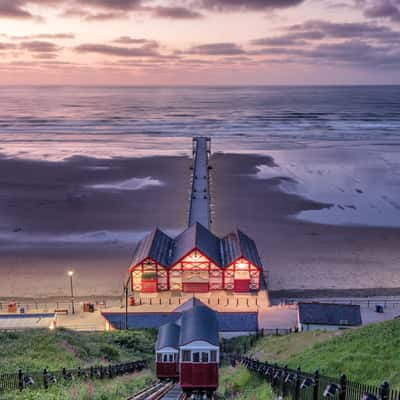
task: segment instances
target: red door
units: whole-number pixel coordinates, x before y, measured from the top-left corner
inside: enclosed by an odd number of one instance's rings
[[[147,293],[152,293],[157,292],[157,279],[146,280],[142,279],[142,292]]]
[[[235,279],[234,284],[234,291],[237,292],[249,292],[250,290],[250,279]]]
[[[186,292],[197,292],[204,293],[209,291],[209,285],[206,281],[206,283],[184,282],[183,285],[183,291]]]

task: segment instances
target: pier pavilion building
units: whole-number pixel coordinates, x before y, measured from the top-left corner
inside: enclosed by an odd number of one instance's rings
[[[210,138],[196,136],[193,140],[193,170],[188,223],[188,228],[176,237],[172,238],[158,228],[154,230],[138,243],[129,270],[130,289],[135,292],[152,293],[165,291],[188,292],[197,292],[201,293],[218,290],[223,290],[246,293],[259,290],[262,276],[262,265],[255,242],[240,230],[236,230],[223,237],[217,237],[210,229],[211,221],[209,171],[208,158],[211,153],[211,143]]]
[[[192,292],[207,292],[215,290],[226,290],[238,292],[259,291],[262,271],[262,266],[255,242],[240,230],[236,230],[221,238],[218,237],[199,223],[195,221],[189,228],[173,239],[159,229],[155,229],[137,245],[129,271],[132,291],[148,293],[163,291]]]

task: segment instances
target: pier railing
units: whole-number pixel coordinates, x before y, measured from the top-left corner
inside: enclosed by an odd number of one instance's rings
[[[237,355],[233,355],[230,360],[232,364],[241,363],[249,370],[256,374],[261,378],[266,380],[270,384],[273,391],[278,398],[296,400],[324,400],[328,399],[343,400],[395,400],[399,399],[400,392],[396,390],[392,390],[388,382],[383,382],[380,386],[368,385],[348,380],[344,374],[336,378],[320,375],[318,371],[311,373],[304,372],[299,368],[295,370],[291,369],[286,366],[282,366],[266,362],[262,362],[256,359]]]
[[[72,382],[94,380],[110,379],[127,374],[131,374],[143,370],[148,364],[148,360],[140,360],[131,362],[106,365],[100,365],[84,368],[68,369],[64,368],[60,370],[54,371],[47,370],[46,368],[41,371],[31,372],[21,369],[16,373],[0,374],[0,394],[12,391],[22,391],[26,389],[47,389],[52,386],[58,384],[66,384]]]

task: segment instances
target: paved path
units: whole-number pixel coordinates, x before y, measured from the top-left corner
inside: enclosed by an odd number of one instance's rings
[[[198,222],[205,227],[209,229],[210,227],[210,201],[209,184],[208,161],[208,146],[209,138],[203,137],[198,137],[193,139],[196,146],[194,152],[194,162],[193,179],[189,215],[189,226],[196,222]]]

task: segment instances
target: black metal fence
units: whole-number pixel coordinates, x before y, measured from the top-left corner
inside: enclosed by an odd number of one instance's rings
[[[287,367],[260,361],[255,359],[241,356],[230,356],[232,364],[238,363],[242,363],[245,367],[270,383],[272,390],[278,397],[289,398],[295,400],[326,400],[328,399],[337,400],[399,400],[400,391],[392,390],[388,382],[384,382],[379,386],[368,385],[355,382],[348,380],[344,374],[337,379],[320,375],[318,371],[313,374],[301,371],[300,368],[293,370]]]
[[[27,388],[36,389],[47,389],[52,385],[72,382],[82,380],[111,379],[115,377],[140,371],[148,365],[148,360],[141,360],[132,362],[109,365],[103,365],[93,366],[86,368],[68,369],[64,368],[57,371],[49,371],[46,369],[40,372],[28,372],[20,369],[17,373],[0,375],[0,394],[5,392],[18,390],[22,391]]]

